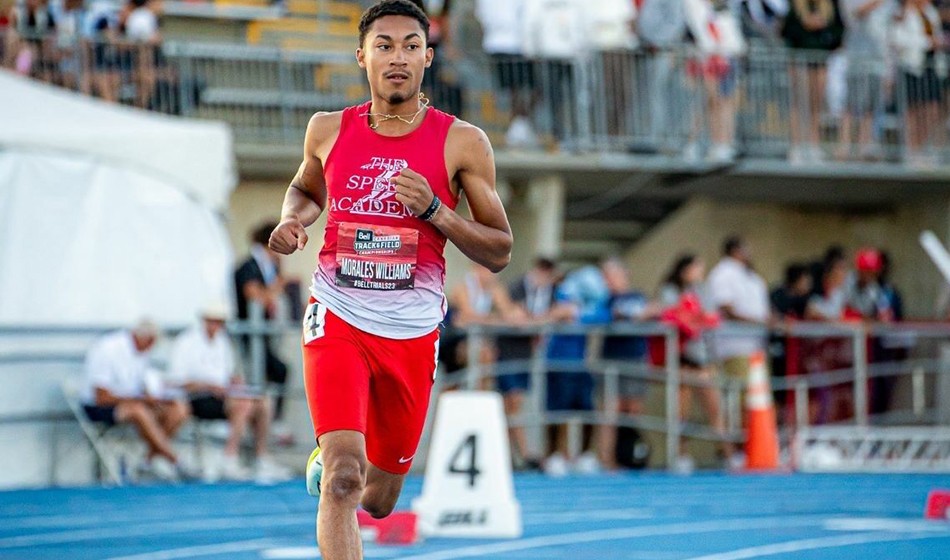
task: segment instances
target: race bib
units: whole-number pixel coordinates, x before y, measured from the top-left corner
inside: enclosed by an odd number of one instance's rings
[[[419,231],[414,229],[343,222],[338,227],[336,261],[337,269],[335,282],[337,286],[360,289],[379,290],[402,290],[413,289],[417,263]]]

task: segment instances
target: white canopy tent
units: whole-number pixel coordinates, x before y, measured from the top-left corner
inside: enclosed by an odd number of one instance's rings
[[[128,324],[145,315],[162,324],[185,324],[194,320],[197,309],[213,300],[230,300],[233,253],[221,218],[236,180],[230,131],[225,124],[183,120],[107,104],[0,71],[0,325],[91,325]]]

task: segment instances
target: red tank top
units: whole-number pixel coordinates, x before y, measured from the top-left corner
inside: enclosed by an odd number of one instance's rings
[[[395,196],[395,190],[388,180],[407,167],[424,176],[435,194],[450,208],[455,208],[457,201],[451,191],[444,157],[446,137],[455,117],[432,108],[427,109],[419,127],[406,135],[395,137],[382,136],[370,129],[366,114],[371,109],[369,102],[344,109],[338,137],[323,165],[328,194],[326,235],[311,289],[313,296],[337,315],[361,330],[387,338],[406,339],[426,335],[436,328],[445,316],[444,284],[445,263],[443,254],[446,238],[435,226],[414,216]]]

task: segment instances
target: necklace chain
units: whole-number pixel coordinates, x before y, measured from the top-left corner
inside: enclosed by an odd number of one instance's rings
[[[375,130],[379,127],[380,123],[389,120],[398,120],[404,123],[411,125],[422,112],[429,107],[430,101],[421,91],[417,97],[421,103],[419,109],[410,116],[406,116],[395,114],[389,114],[366,112],[360,114],[360,117],[370,117],[370,129]]]

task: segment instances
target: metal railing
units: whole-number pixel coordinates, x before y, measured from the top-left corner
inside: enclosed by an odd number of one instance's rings
[[[519,371],[531,372],[526,412],[510,420],[512,425],[539,427],[562,423],[636,427],[663,433],[666,441],[665,464],[670,469],[679,451],[681,437],[736,443],[744,441],[742,394],[745,380],[725,375],[716,349],[726,339],[760,340],[763,350],[769,337],[784,344],[787,354],[782,359],[787,366],[810,358],[817,345],[833,346],[837,354],[832,359],[771,379],[779,410],[780,433],[783,444],[788,445],[796,433],[814,424],[867,426],[872,425],[950,425],[946,396],[950,394],[950,373],[938,345],[950,341],[950,325],[888,325],[793,323],[769,328],[730,324],[704,334],[710,354],[707,366],[718,373],[710,378],[681,370],[677,333],[663,323],[641,323],[595,327],[549,325],[518,329],[494,326],[473,326],[457,333],[467,341],[466,368],[442,377],[441,387],[454,386],[475,389],[492,385],[484,380]],[[547,411],[543,403],[548,386],[548,373],[557,371],[590,372],[597,382],[598,409],[593,411]],[[603,359],[600,350],[604,336],[656,337],[663,340],[661,365],[653,365],[645,358],[623,364]],[[715,430],[711,417],[702,425],[687,420],[676,398],[682,387],[712,387],[722,396],[725,432]],[[496,363],[486,364],[479,358],[482,346],[499,337],[533,335],[540,339],[529,360],[508,361],[502,353]],[[617,413],[620,379],[633,379],[649,385],[648,399],[664,403],[659,415],[622,415]],[[584,359],[566,361],[548,358],[547,342],[555,335],[582,335],[588,339]],[[821,398],[842,398],[845,408],[837,414],[820,415]],[[890,356],[873,352],[881,340],[897,343],[904,353]],[[871,407],[872,385],[874,396],[885,401],[885,406]],[[576,437],[571,451],[575,456],[580,451]]]
[[[473,52],[450,59],[439,54],[425,77],[423,89],[434,105],[484,127],[499,143],[527,149],[558,146],[572,150],[639,151],[724,163],[742,154],[763,158],[788,158],[792,164],[868,160],[931,168],[947,161],[947,122],[950,117],[950,88],[942,53],[929,60],[922,69],[886,68],[874,61],[755,44],[743,58],[729,59],[705,56],[685,47],[677,50],[588,52],[569,60],[496,57]],[[172,42],[156,45],[114,40],[8,35],[0,37],[0,60],[4,66],[46,81],[109,100],[167,113],[227,121],[242,144],[300,144],[310,115],[315,111],[336,109],[367,99],[366,77],[349,52],[308,52],[264,46]]]
[[[544,446],[547,426],[568,424],[572,452],[580,451],[580,425],[627,426],[662,435],[665,451],[662,464],[671,469],[684,438],[737,444],[743,441],[743,380],[721,375],[706,377],[680,367],[679,335],[673,328],[659,322],[593,326],[539,325],[528,327],[472,326],[462,330],[446,331],[443,336],[459,335],[467,341],[467,366],[451,373],[440,367],[432,402],[440,391],[453,387],[491,389],[498,375],[526,371],[531,377],[524,411],[508,419],[511,426],[531,428],[539,435],[532,446]],[[797,433],[805,433],[817,423],[833,426],[950,426],[950,325],[848,325],[820,323],[797,323],[767,329],[729,324],[706,335],[710,350],[709,367],[720,370],[716,349],[725,337],[765,340],[767,335],[784,342],[789,355],[774,363],[786,363],[785,376],[773,376],[772,389],[777,398],[782,444],[790,446]],[[50,457],[35,457],[52,484],[56,482],[55,459],[69,414],[60,394],[60,383],[67,378],[81,378],[85,351],[94,339],[111,329],[23,327],[0,327],[0,371],[16,376],[8,389],[19,396],[0,409],[0,426],[53,426],[49,436]],[[297,323],[267,322],[257,315],[253,320],[229,323],[232,335],[249,337],[245,371],[250,384],[264,385],[263,337],[276,336],[295,343],[300,337]],[[588,411],[549,411],[545,403],[552,372],[590,372],[596,380],[596,409]],[[710,417],[698,423],[680,408],[679,393],[683,387],[712,388],[721,396],[724,429],[717,429]],[[605,336],[645,337],[656,342],[653,360],[605,360],[601,351]],[[539,340],[528,359],[508,360],[504,357],[491,364],[480,361],[480,347],[502,336],[532,337]],[[549,358],[546,342],[556,335],[584,336],[587,350],[582,359],[558,360]],[[632,415],[619,412],[617,404],[623,395],[622,384],[631,379],[647,385],[644,401],[651,404],[643,414]],[[826,393],[849,403],[844,413],[823,417],[817,412]],[[811,359],[816,354],[832,356],[828,362],[793,371],[790,365],[803,357]],[[303,406],[306,401],[302,389],[289,390],[285,396]],[[880,391],[886,391],[891,401],[884,407],[873,406]],[[891,354],[880,354],[877,348],[888,348]],[[296,358],[290,368],[300,371]]]

